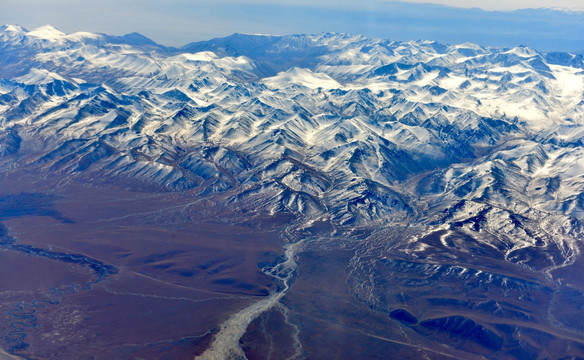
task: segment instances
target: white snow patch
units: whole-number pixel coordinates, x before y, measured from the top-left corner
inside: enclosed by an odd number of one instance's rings
[[[103,36],[96,34],[88,32],[78,32],[64,36],[67,40],[79,42],[90,39],[91,40],[95,40],[103,38]]]
[[[276,76],[264,79],[263,82],[270,87],[276,89],[283,88],[287,88],[291,85],[299,85],[313,89],[321,88],[328,89],[335,89],[342,88],[342,86],[328,75],[323,73],[315,73],[308,69],[295,67],[294,68],[276,75]]]
[[[44,84],[52,82],[55,80],[68,81],[61,76],[57,74],[44,69],[38,69],[34,68],[27,74],[20,77],[13,79],[19,83],[28,84]]]
[[[27,35],[38,38],[53,41],[58,41],[67,35],[50,25],[46,25],[35,29],[27,33]]]
[[[581,98],[584,94],[584,75],[581,74],[581,69],[577,69],[569,67],[558,65],[548,65],[553,72],[554,77],[557,79],[555,83],[557,87],[561,92],[561,96],[569,98]]]
[[[192,53],[184,53],[180,55],[190,61],[204,61],[206,62],[215,60],[219,57],[216,54],[210,51],[202,51],[204,52]]]

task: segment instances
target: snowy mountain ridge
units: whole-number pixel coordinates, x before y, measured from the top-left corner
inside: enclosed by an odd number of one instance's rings
[[[504,218],[519,215],[532,218],[541,212],[582,220],[584,184],[581,160],[584,117],[584,67],[581,55],[538,52],[529,48],[497,49],[471,44],[448,45],[429,41],[399,42],[333,33],[291,36],[235,35],[172,49],[148,43],[133,45],[110,41],[110,36],[86,33],[65,34],[49,26],[29,31],[13,25],[1,28],[0,115],[4,160],[24,162],[17,164],[74,174],[91,173],[132,179],[170,189],[198,188],[204,196],[216,196],[239,206],[303,214],[309,218],[329,218],[341,224],[362,224],[372,221],[401,221],[412,217],[434,219],[437,209],[464,203]],[[455,211],[443,221],[463,221]],[[494,215],[486,223],[498,221]]]

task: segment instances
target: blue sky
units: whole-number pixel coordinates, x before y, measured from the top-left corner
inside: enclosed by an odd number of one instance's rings
[[[235,32],[281,34],[329,32],[363,33],[368,36],[404,40],[426,39],[454,43],[469,41],[485,45],[502,46],[528,45],[544,51],[556,50],[584,51],[584,12],[576,11],[584,5],[583,0],[434,0],[434,4],[420,4],[426,0],[411,0],[407,2],[397,2],[382,0],[282,0],[278,1],[256,0],[245,1],[229,0],[90,0],[0,0],[0,24],[18,24],[30,29],[50,23],[64,32],[87,31],[118,35],[137,31],[164,45],[179,46],[190,42],[228,35]],[[528,10],[530,8],[562,8],[567,10]]]

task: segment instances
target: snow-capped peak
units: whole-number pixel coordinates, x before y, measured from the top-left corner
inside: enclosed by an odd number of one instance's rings
[[[27,30],[22,27],[18,25],[14,25],[8,24],[0,27],[0,32],[17,33],[23,33],[27,31]]]
[[[505,52],[507,54],[512,54],[521,57],[532,57],[538,55],[538,53],[534,50],[530,48],[523,46],[519,46],[511,49]]]
[[[96,40],[101,39],[104,37],[101,35],[89,32],[74,32],[76,33],[69,34],[65,36],[66,39],[72,41],[76,41],[81,42],[79,41]]]
[[[49,83],[55,81],[53,80],[68,81],[58,74],[44,69],[35,69],[37,68],[31,70],[28,74],[18,77],[14,79],[16,82],[29,85],[32,84],[44,84]]]
[[[20,26],[16,25],[5,25],[0,27],[0,40],[5,41],[12,41],[20,39],[26,34],[27,30]]]
[[[215,60],[219,57],[214,53],[210,51],[202,51],[204,52],[192,53],[184,53],[180,55],[190,61],[200,61],[207,62]]]
[[[277,89],[280,88],[286,88],[292,85],[298,85],[313,89],[321,88],[326,89],[337,89],[343,87],[339,83],[328,75],[324,73],[313,72],[309,69],[295,67],[287,71],[282,72],[272,77],[264,79],[264,81],[269,87]]]
[[[62,39],[66,34],[57,29],[50,25],[46,25],[35,29],[27,33],[28,36],[36,37],[42,39],[52,41],[58,41]]]

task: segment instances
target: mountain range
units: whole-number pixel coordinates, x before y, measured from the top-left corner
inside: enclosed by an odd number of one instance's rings
[[[354,299],[374,313],[384,314],[411,335],[452,344],[452,348],[478,358],[552,358],[584,356],[583,327],[584,282],[576,273],[581,268],[584,212],[584,58],[582,54],[544,53],[527,47],[497,48],[468,43],[451,45],[432,41],[402,42],[336,33],[276,36],[238,34],[175,48],[164,47],[139,34],[115,36],[82,32],[66,34],[48,25],[31,31],[9,24],[0,28],[0,161],[4,175],[27,169],[74,179],[92,179],[95,183],[122,182],[155,192],[189,192],[250,214],[287,214],[300,220],[294,231],[315,231],[315,224],[331,224],[331,233],[309,236],[299,253],[351,248],[354,252],[342,273]],[[308,342],[302,355],[312,359]],[[444,359],[457,354],[444,348]]]

